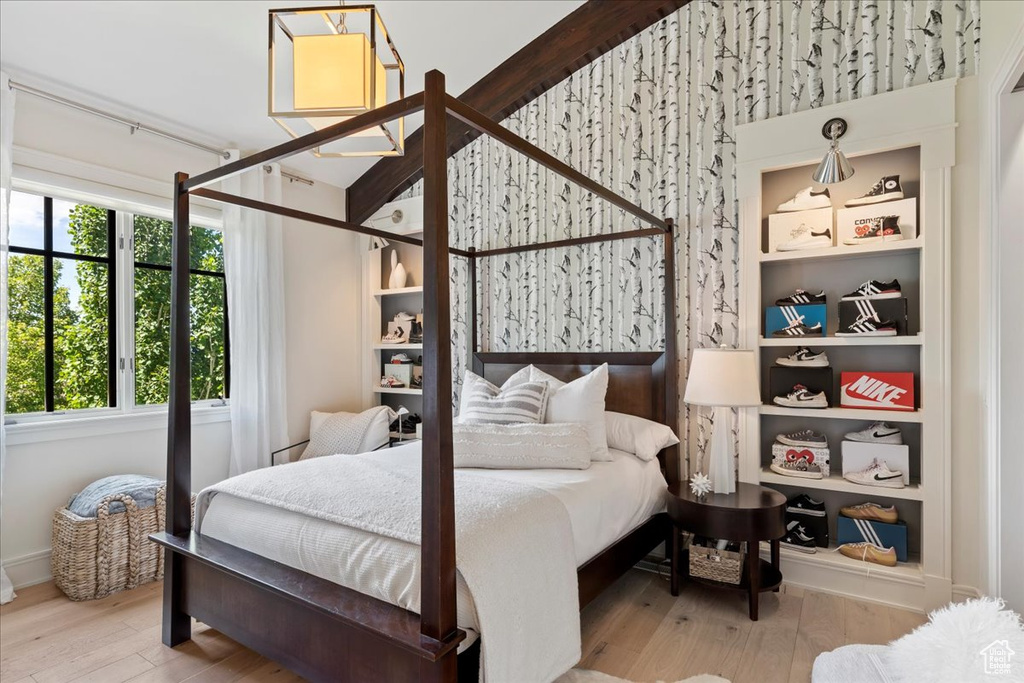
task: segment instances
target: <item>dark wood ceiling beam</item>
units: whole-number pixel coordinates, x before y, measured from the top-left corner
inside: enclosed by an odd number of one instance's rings
[[[460,100],[496,121],[502,120],[570,75],[689,2],[691,0],[589,0],[504,62],[459,96]],[[421,129],[407,136],[405,156],[381,159],[346,190],[348,221],[361,224],[386,202],[415,183],[422,175],[423,139]],[[450,157],[481,134],[461,122],[451,120],[448,127],[447,150]]]

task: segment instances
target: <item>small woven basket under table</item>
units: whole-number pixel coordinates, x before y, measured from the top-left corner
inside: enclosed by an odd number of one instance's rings
[[[741,580],[745,554],[741,551],[720,550],[691,544],[688,549],[689,555],[689,572],[690,576],[731,584],[739,585]]]
[[[56,510],[53,517],[51,567],[55,584],[73,601],[97,599],[150,582],[162,579],[164,571],[162,549],[147,538],[150,534],[164,530],[166,487],[162,485],[157,491],[155,505],[140,509],[128,494],[114,494],[103,499],[98,506],[96,517],[80,517],[65,506]],[[125,511],[111,514],[109,508],[113,501],[124,503]],[[193,495],[192,499],[193,515],[195,499]]]

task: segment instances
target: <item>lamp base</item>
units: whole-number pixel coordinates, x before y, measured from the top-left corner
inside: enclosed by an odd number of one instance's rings
[[[709,468],[708,475],[712,483],[712,489],[714,493],[729,494],[736,492],[736,474],[732,451],[732,431],[731,427],[732,409],[723,407],[716,407],[714,411],[713,430],[709,450]]]

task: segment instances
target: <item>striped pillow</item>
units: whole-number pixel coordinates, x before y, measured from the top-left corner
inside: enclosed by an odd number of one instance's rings
[[[474,373],[467,372],[464,382],[459,422],[463,424],[526,424],[543,422],[547,405],[548,385],[544,382],[524,382],[510,386],[499,388]]]

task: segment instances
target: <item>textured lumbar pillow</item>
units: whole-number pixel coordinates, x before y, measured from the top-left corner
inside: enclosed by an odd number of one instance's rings
[[[584,424],[559,423],[555,424],[478,425],[470,424],[458,424],[453,427],[453,444],[454,464],[456,468],[534,469],[584,469],[589,468],[591,448]]]
[[[512,383],[511,380],[499,388],[474,373],[467,371],[463,384],[459,423],[464,424],[496,424],[501,425],[543,422],[547,405],[548,391],[547,383],[530,381]]]
[[[608,384],[608,366],[606,362],[590,373],[568,383],[562,381],[530,365],[530,382],[545,382],[550,388],[547,412],[543,422],[550,423],[579,423],[585,425],[592,448],[591,461],[608,461],[612,459],[608,451],[605,420],[605,400]]]

